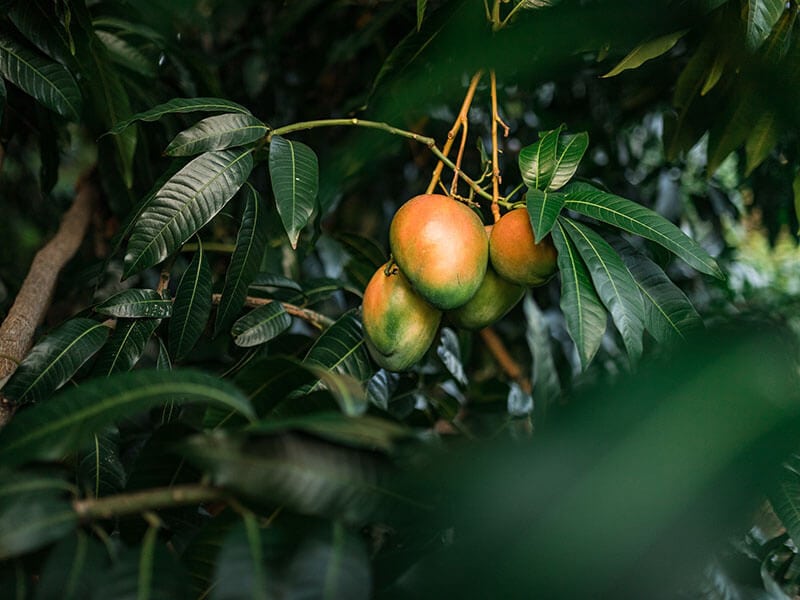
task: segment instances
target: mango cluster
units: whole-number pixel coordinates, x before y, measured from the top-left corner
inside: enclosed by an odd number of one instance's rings
[[[421,359],[432,343],[443,316],[455,326],[468,329],[481,329],[500,319],[520,300],[526,287],[542,285],[550,279],[557,269],[555,249],[549,236],[536,245],[527,210],[523,208],[510,210],[492,226],[484,226],[477,214],[466,205],[444,195],[424,194],[411,199],[397,211],[390,226],[389,239],[393,260],[377,270],[368,284],[363,297],[363,322],[367,347],[374,360],[382,367],[392,371],[403,371]]]

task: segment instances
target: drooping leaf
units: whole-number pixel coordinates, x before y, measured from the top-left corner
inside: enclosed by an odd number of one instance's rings
[[[725,277],[714,259],[699,245],[674,225],[653,211],[624,198],[604,192],[587,183],[577,182],[570,185],[565,192],[567,196],[565,207],[655,242],[669,250],[698,271],[720,278]]]
[[[586,368],[596,354],[607,325],[607,314],[596,292],[587,269],[561,223],[557,222],[551,234],[558,253],[557,259],[561,280],[561,295],[560,306],[566,322],[567,330],[576,346],[582,367]]]
[[[14,404],[18,405],[46,400],[51,394],[69,380],[76,371],[104,345],[109,333],[109,328],[103,324],[86,318],[75,318],[63,324],[34,346],[4,387],[3,392]]]
[[[72,75],[65,67],[41,55],[21,43],[4,31],[0,30],[0,74],[48,108],[69,119],[78,120],[80,116],[82,100],[80,89]]]
[[[125,278],[161,261],[174,251],[216,215],[244,183],[252,170],[253,161],[250,150],[224,150],[205,153],[194,159],[167,181],[141,213],[134,226],[125,257]]]
[[[66,537],[56,545],[49,553],[42,569],[40,579],[36,586],[35,600],[80,600],[91,597],[92,588],[100,575],[108,566],[108,556],[101,543],[79,529],[75,535]]]
[[[249,110],[238,104],[224,99],[204,97],[200,98],[176,98],[147,110],[134,114],[129,118],[116,124],[109,132],[116,135],[122,132],[132,124],[138,121],[150,122],[155,121],[168,114],[178,114],[196,112],[236,112],[246,114],[250,114]]]
[[[172,156],[189,156],[203,152],[241,146],[255,141],[267,134],[268,128],[260,120],[247,113],[228,113],[203,119],[191,127],[179,133],[170,143],[165,150],[165,154]]]
[[[14,466],[33,459],[55,460],[82,446],[88,437],[123,418],[140,414],[150,408],[172,401],[178,404],[197,402],[225,407],[250,418],[254,417],[252,407],[239,390],[216,377],[189,370],[172,371],[139,370],[127,373],[118,373],[104,379],[96,378],[76,388],[72,388],[60,394],[53,401],[39,403],[17,414],[11,422],[0,431],[0,458],[6,466]]]
[[[291,325],[291,317],[285,310],[280,302],[271,302],[253,310],[234,323],[231,332],[234,338],[234,343],[241,347],[249,347],[262,344],[276,337],[288,329]]]
[[[783,0],[746,0],[746,13],[742,13],[745,18],[745,38],[747,46],[751,51],[756,49],[767,39],[786,8],[786,2]]]
[[[95,498],[119,492],[125,487],[126,473],[121,461],[119,451],[119,431],[113,427],[100,432],[95,433],[90,436],[90,443],[85,453],[81,456],[77,466],[77,475],[90,496]]]
[[[672,49],[679,40],[688,30],[683,29],[648,41],[641,44],[636,47],[627,55],[613,68],[601,77],[613,77],[626,70],[637,68],[647,61],[662,55]]]
[[[750,80],[746,82],[737,82],[737,88],[731,94],[731,101],[724,107],[721,117],[713,124],[709,130],[707,153],[707,170],[709,175],[714,174],[729,155],[746,142],[752,131],[754,123],[765,110],[757,88]]]
[[[155,78],[157,74],[156,64],[149,59],[137,48],[124,39],[113,33],[96,28],[95,33],[105,47],[111,60],[117,64],[135,73],[148,78]]]
[[[373,375],[365,345],[362,325],[360,320],[354,311],[349,311],[323,332],[310,349],[303,362],[308,365],[312,365],[354,377],[358,382],[365,382]]]
[[[644,304],[638,287],[633,277],[616,251],[597,233],[586,226],[567,218],[562,218],[560,223],[571,239],[588,269],[597,293],[610,313],[627,349],[629,355],[633,361],[638,360],[642,352],[642,337],[644,329]]]
[[[40,548],[65,536],[77,526],[77,516],[68,501],[50,492],[26,492],[0,498],[0,561]]]
[[[526,193],[526,204],[535,238],[535,242],[538,243],[551,231],[564,205],[566,198],[564,194],[556,192],[551,192],[543,191],[532,188]]]
[[[550,334],[548,325],[544,314],[538,306],[530,293],[527,293],[523,301],[523,308],[527,322],[526,339],[533,360],[531,372],[532,393],[535,413],[535,426],[539,427],[544,423],[549,407],[561,396],[561,387],[550,343]]]
[[[128,289],[112,296],[96,306],[94,310],[100,314],[122,318],[151,318],[158,319],[170,317],[172,313],[172,303],[169,299],[165,299],[156,291],[152,289]]]
[[[319,171],[317,157],[313,150],[304,144],[288,140],[276,135],[270,142],[269,163],[269,171],[272,188],[279,214],[292,246],[296,248],[300,233],[307,223],[315,208],[319,184]]]
[[[198,250],[181,278],[176,291],[173,308],[173,313],[169,323],[169,345],[170,355],[176,360],[180,360],[185,357],[201,337],[211,312],[212,302],[212,274],[201,243],[198,243]]]

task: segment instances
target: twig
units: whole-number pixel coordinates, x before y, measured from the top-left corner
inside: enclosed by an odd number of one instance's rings
[[[83,174],[76,184],[76,196],[72,205],[63,216],[59,228],[51,240],[36,253],[27,275],[8,314],[0,327],[0,384],[4,383],[14,372],[31,347],[37,327],[41,324],[50,305],[60,271],[78,250],[90,222],[93,207],[100,193],[88,174]],[[0,426],[5,425],[11,418],[13,409],[9,401],[0,392]]]
[[[73,501],[73,508],[81,521],[86,522],[98,519],[104,519],[146,512],[152,510],[204,503],[218,502],[226,497],[226,493],[221,489],[198,484],[188,484],[164,488],[159,488],[109,496],[95,499],[91,498]]]
[[[522,369],[508,351],[503,342],[493,329],[487,327],[480,331],[481,337],[490,353],[504,372],[517,383],[524,392],[530,394],[532,391],[532,386],[530,381],[524,374]]]
[[[498,143],[497,129],[499,118],[497,104],[497,91],[495,70],[491,70],[490,74],[491,84],[492,124],[491,134],[492,136],[492,205],[491,205],[493,217],[496,223],[500,217],[499,208],[499,186],[501,179],[498,157],[499,152]]]
[[[307,322],[321,330],[328,328],[334,321],[328,317],[320,313],[285,302],[280,302],[286,312]],[[245,306],[254,308],[275,302],[275,300],[248,296],[245,300]],[[221,300],[221,294],[216,293],[212,295],[212,302],[217,305]]]

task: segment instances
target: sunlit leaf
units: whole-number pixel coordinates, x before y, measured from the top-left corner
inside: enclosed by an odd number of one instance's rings
[[[522,179],[529,189],[546,190],[552,176],[558,148],[558,139],[565,125],[561,125],[554,130],[540,132],[538,141],[520,150],[518,161]]]
[[[662,55],[672,49],[679,40],[688,30],[683,29],[645,42],[636,47],[627,55],[613,68],[601,77],[612,77],[617,75],[626,70],[637,68],[647,61]]]
[[[584,369],[588,366],[599,348],[600,343],[607,326],[607,314],[594,288],[588,271],[573,243],[568,238],[563,226],[558,221],[552,232],[555,246],[558,252],[557,260],[561,279],[561,297],[560,306],[566,322],[567,329],[577,348],[581,363]]]
[[[169,322],[169,345],[170,355],[176,360],[180,360],[185,357],[201,337],[211,312],[212,304],[212,274],[201,243],[198,243],[198,250],[181,278],[176,291],[172,316]]]
[[[291,325],[291,317],[285,310],[280,302],[271,302],[253,310],[234,323],[231,332],[234,338],[234,343],[241,347],[249,347],[262,344],[276,337],[288,329]]]
[[[224,99],[204,97],[200,98],[176,98],[147,110],[135,114],[129,118],[116,124],[108,133],[119,134],[136,121],[154,122],[167,114],[179,114],[195,112],[236,112],[246,114],[250,114],[249,110],[238,104]]]
[[[269,173],[278,211],[292,247],[296,248],[300,233],[307,223],[315,208],[319,184],[319,171],[317,157],[313,150],[304,144],[288,140],[276,135],[270,142],[269,163]]]
[[[88,437],[123,418],[140,414],[150,408],[172,402],[179,404],[197,402],[225,407],[251,418],[255,416],[248,401],[236,388],[214,376],[188,370],[172,371],[137,370],[132,372],[115,374],[107,378],[96,378],[78,387],[63,392],[51,401],[38,403],[18,413],[13,420],[0,431],[0,459],[6,466],[14,466],[33,459],[56,460],[82,446]]]
[[[112,296],[95,307],[95,311],[101,314],[111,316],[123,318],[163,318],[170,317],[172,312],[172,303],[169,299],[165,299],[156,291],[152,289],[128,289]]]
[[[786,8],[786,4],[785,0],[746,0],[746,13],[742,15],[745,17],[745,38],[747,45],[750,50],[755,50],[768,38],[778,20]]]
[[[261,121],[251,115],[243,113],[230,113],[205,118],[194,125],[178,134],[170,143],[165,150],[165,154],[172,156],[188,156],[208,151],[229,148],[244,145],[255,141],[267,134],[268,128]]]
[[[16,404],[23,404],[46,400],[50,394],[66,383],[81,366],[104,345],[111,329],[104,324],[85,318],[75,318],[65,323],[49,334],[32,349],[3,389],[3,394]]]
[[[125,278],[157,263],[176,250],[219,212],[245,182],[252,168],[253,162],[250,150],[223,150],[205,153],[194,159],[167,181],[139,216],[133,228],[125,259]]]

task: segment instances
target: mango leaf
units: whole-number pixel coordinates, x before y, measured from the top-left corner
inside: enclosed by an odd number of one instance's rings
[[[78,369],[103,346],[111,329],[101,323],[85,318],[75,318],[65,323],[49,334],[32,349],[9,380],[3,389],[3,393],[16,405],[45,400],[56,390],[69,380]]]
[[[388,411],[390,400],[399,383],[400,375],[398,374],[381,368],[370,378],[367,384],[367,397],[369,402],[378,408],[384,411]]]
[[[251,419],[255,416],[249,402],[235,387],[217,377],[190,370],[160,371],[144,369],[126,373],[118,373],[104,379],[98,378],[61,393],[51,402],[38,403],[16,415],[12,422],[0,431],[0,460],[10,467],[32,460],[57,460],[84,444],[87,437],[126,417],[135,416],[151,408],[173,401],[177,404],[197,402],[227,407]]]
[[[12,557],[38,549],[65,536],[77,526],[77,516],[68,501],[50,492],[26,492],[0,498],[0,560],[6,560]]]
[[[119,430],[115,427],[110,427],[104,431],[92,434],[90,438],[90,444],[86,452],[80,456],[77,467],[77,476],[90,496],[95,498],[119,492],[125,488],[126,473],[121,461],[119,451]]]
[[[745,145],[746,161],[745,175],[749,176],[755,168],[761,164],[768,156],[777,143],[779,131],[775,113],[769,112],[765,112],[758,118],[752,126],[751,130],[746,139]]]
[[[568,237],[564,227],[559,220],[553,229],[552,236],[558,255],[557,259],[561,280],[561,295],[560,306],[566,322],[567,330],[576,346],[582,367],[586,368],[598,350],[607,325],[607,314],[595,290],[586,267],[573,244]]]
[[[753,129],[754,122],[761,116],[765,109],[762,103],[757,86],[751,81],[740,81],[731,93],[732,99],[722,111],[721,118],[714,123],[709,130],[707,153],[707,170],[709,175],[714,174],[726,158],[739,147],[746,142]]]
[[[201,337],[211,312],[212,302],[212,277],[211,270],[202,247],[202,243],[198,241],[198,250],[181,278],[177,288],[174,300],[173,315],[169,322],[169,345],[170,355],[176,360],[180,360],[185,357]]]
[[[588,269],[597,293],[610,313],[615,324],[621,335],[629,355],[633,361],[638,360],[642,352],[642,337],[644,329],[644,305],[638,286],[618,254],[601,236],[591,229],[567,218],[562,218],[560,222],[574,244]]]
[[[91,597],[93,585],[100,575],[108,566],[108,555],[100,542],[78,529],[74,535],[66,537],[53,547],[49,553],[42,569],[40,579],[36,587],[35,600],[80,600]]]
[[[800,221],[800,169],[795,174],[792,187],[793,193],[795,215],[799,223]]]
[[[563,207],[567,197],[563,193],[542,191],[531,187],[526,194],[526,204],[535,238],[535,242],[538,243],[551,231]]]
[[[205,153],[194,159],[166,182],[153,199],[142,211],[133,228],[126,255],[124,278],[134,274],[161,261],[174,251],[214,217],[244,183],[252,170],[253,160],[250,150],[224,150]]]
[[[746,15],[742,14],[745,18],[745,39],[747,46],[751,51],[755,50],[767,39],[786,8],[786,2],[783,0],[746,0]]]
[[[317,377],[321,383],[331,394],[337,402],[343,414],[352,417],[362,416],[368,408],[367,394],[363,384],[352,376],[346,374],[333,372],[313,365],[305,365],[307,369]]]
[[[366,382],[372,375],[372,370],[365,345],[362,324],[355,311],[348,311],[318,337],[303,361],[306,365],[312,365],[351,376],[360,382]]]
[[[768,491],[768,497],[774,510],[792,539],[800,539],[800,457],[795,452],[784,463],[778,478]]]
[[[262,344],[276,337],[288,329],[291,325],[291,317],[285,310],[280,302],[274,301],[255,309],[235,322],[231,331],[236,345],[242,347],[249,347]]]
[[[117,325],[108,342],[99,353],[93,372],[96,374],[106,376],[119,371],[130,371],[141,357],[150,338],[160,323],[160,319],[119,319]]]
[[[627,55],[613,68],[601,77],[612,77],[617,75],[626,70],[637,68],[647,61],[662,55],[670,50],[688,30],[685,29],[655,38],[637,46]]]
[[[523,303],[523,308],[527,323],[526,338],[532,357],[531,382],[533,387],[534,421],[536,428],[540,427],[544,422],[549,408],[561,395],[561,387],[551,347],[549,327],[544,314],[538,306],[530,293],[526,293]]]
[[[350,255],[361,260],[370,265],[375,269],[385,264],[387,258],[384,250],[374,240],[352,233],[338,233],[333,237],[343,245]]]
[[[96,306],[94,310],[100,314],[122,318],[163,318],[170,317],[172,312],[172,303],[169,299],[165,299],[156,291],[152,289],[128,289],[112,296]]]
[[[233,321],[243,306],[248,286],[253,282],[261,263],[266,243],[266,219],[263,202],[260,195],[251,184],[246,183],[241,192],[245,197],[245,207],[233,254],[227,271],[219,305],[217,311],[214,332],[215,336],[228,327]]]
[[[249,287],[255,289],[278,288],[283,288],[302,293],[304,288],[297,282],[289,278],[279,274],[264,272],[258,272],[253,278]]]
[[[66,118],[76,121],[80,118],[82,100],[79,87],[70,72],[62,65],[40,55],[35,51],[28,48],[3,31],[0,31],[0,74],[48,108]]]
[[[416,12],[417,25],[416,27],[418,33],[422,26],[427,5],[427,0],[417,0],[417,10]]]
[[[573,176],[588,146],[588,134],[584,132],[573,134],[561,133],[565,125],[561,125],[558,129],[549,131],[541,132],[539,141],[521,150],[519,156],[519,165],[523,180],[529,189],[537,189],[543,191],[555,191],[564,186]]]
[[[192,539],[180,557],[181,563],[185,566],[191,580],[190,589],[192,599],[210,597],[210,593],[218,587],[216,580],[216,571],[219,571],[221,563],[220,553],[231,530],[238,525],[239,521],[230,511],[225,511],[213,519],[210,519]],[[235,589],[241,580],[237,579],[228,589]],[[211,569],[208,565],[215,565]]]
[[[457,334],[451,329],[447,327],[443,327],[440,334],[440,341],[436,348],[437,355],[442,361],[447,370],[460,385],[466,386],[468,382],[462,362],[460,348]]]
[[[71,41],[69,31],[60,18],[55,4],[46,0],[32,0],[25,2],[17,2],[12,4],[8,11],[8,15],[13,24],[23,35],[27,40],[35,45],[44,53],[69,68],[75,66],[74,45]],[[4,10],[0,6],[0,11]]]
[[[288,140],[276,135],[270,142],[269,161],[269,171],[272,188],[280,217],[289,238],[292,248],[296,248],[299,235],[307,223],[315,208],[319,184],[319,173],[317,157],[313,150],[304,144]]]
[[[212,600],[234,600],[238,598],[251,598],[255,600],[267,600],[272,596],[268,592],[268,586],[278,588],[271,573],[267,575],[263,545],[262,533],[257,520],[251,512],[245,512],[242,516],[243,522],[233,527],[225,537],[217,556],[213,581],[210,586]]]
[[[229,113],[205,118],[189,128],[179,133],[165,149],[164,153],[171,156],[188,156],[212,150],[217,150],[249,144],[263,137],[269,129],[260,120],[248,114],[240,113]]]
[[[121,133],[132,124],[138,121],[150,122],[155,121],[168,114],[181,114],[195,112],[236,112],[246,114],[250,114],[249,110],[239,104],[226,100],[218,98],[200,97],[202,98],[176,98],[147,110],[134,114],[129,118],[116,124],[108,133],[115,135]]]
[[[4,81],[0,76],[0,121],[2,121],[4,112],[6,106],[7,92]]]
[[[113,33],[95,28],[95,34],[104,45],[108,53],[111,60],[117,64],[133,72],[148,78],[155,78],[157,74],[156,64],[147,57],[137,48],[124,39]]]
[[[698,271],[723,279],[724,275],[714,259],[700,246],[674,225],[653,211],[622,197],[604,192],[587,183],[577,182],[570,185],[565,192],[567,196],[565,207],[655,242],[672,252]]]
[[[649,259],[637,252],[628,243],[616,243],[614,244],[640,288],[644,302],[644,322],[646,330],[660,343],[666,343],[678,339],[685,339],[687,335],[703,327],[701,318],[687,297],[668,277],[661,268]]]
[[[158,344],[158,354],[156,362],[156,369],[162,371],[168,371],[172,370],[172,366],[168,351],[162,340],[159,338],[157,338]]]

